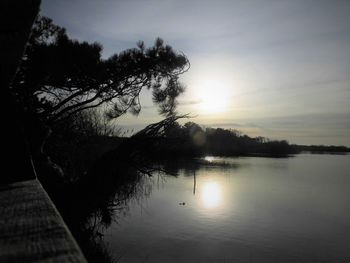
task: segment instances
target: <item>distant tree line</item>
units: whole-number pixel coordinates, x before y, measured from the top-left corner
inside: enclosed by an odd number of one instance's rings
[[[294,148],[298,150],[296,151],[302,152],[321,153],[348,153],[350,152],[350,148],[349,148],[345,146],[336,146],[332,145],[328,146],[324,145],[293,145]]]
[[[344,146],[302,145],[290,144],[285,140],[272,140],[268,138],[259,136],[257,137],[251,137],[242,133],[241,131],[234,129],[213,128],[209,127],[204,128],[193,122],[188,122],[183,125],[175,122],[165,131],[162,139],[158,146],[153,148],[153,154],[157,159],[168,158],[178,158],[199,157],[207,155],[222,156],[261,156],[282,157],[303,152],[320,153],[345,153],[350,152],[350,148]]]
[[[261,137],[257,137],[253,138],[248,136],[237,130],[232,129],[214,128],[203,128],[199,125],[193,122],[188,122],[182,125],[176,122],[165,131],[165,135],[157,147],[153,148],[154,152],[152,154],[157,158],[179,158],[198,157],[207,155],[226,156],[251,155],[278,156],[283,156],[291,154],[298,153],[298,149],[284,140],[279,141]]]

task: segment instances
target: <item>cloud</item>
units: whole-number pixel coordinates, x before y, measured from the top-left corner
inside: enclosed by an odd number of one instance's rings
[[[188,105],[197,105],[201,103],[201,100],[190,100],[186,101],[179,101],[179,105],[187,106]]]

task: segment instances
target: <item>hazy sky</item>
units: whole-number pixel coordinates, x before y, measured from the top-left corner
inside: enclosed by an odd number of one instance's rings
[[[56,23],[65,27],[72,38],[94,42],[100,42],[104,47],[103,55],[107,57],[124,49],[134,47],[138,40],[144,40],[147,45],[152,45],[155,38],[159,36],[176,49],[185,53],[190,60],[191,68],[181,79],[188,89],[180,99],[179,112],[197,115],[192,121],[208,126],[238,129],[251,136],[264,136],[274,139],[287,139],[290,143],[309,144],[340,144],[350,146],[350,0],[250,0],[234,1],[214,0],[210,1],[178,0],[131,0],[127,1],[107,0],[94,1],[80,0],[42,0],[42,14],[51,17]],[[119,125],[139,128],[160,119],[148,93],[142,95],[143,112],[138,117],[126,116],[118,120]]]

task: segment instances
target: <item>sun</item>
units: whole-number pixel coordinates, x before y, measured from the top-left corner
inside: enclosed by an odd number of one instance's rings
[[[214,114],[221,113],[227,111],[230,103],[231,92],[229,88],[229,83],[222,80],[209,79],[200,83],[198,86],[197,92],[199,100],[198,109],[201,112],[207,114]]]
[[[221,201],[221,189],[217,183],[215,182],[208,182],[204,184],[202,188],[202,199],[204,207],[209,208],[214,208],[220,205]]]

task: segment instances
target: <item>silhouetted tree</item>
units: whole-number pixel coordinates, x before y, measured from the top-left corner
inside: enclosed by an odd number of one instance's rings
[[[35,111],[45,123],[51,124],[85,109],[96,107],[108,102],[110,106],[109,117],[117,117],[129,111],[135,114],[139,113],[141,109],[139,98],[141,90],[146,87],[152,90],[154,103],[160,106],[160,114],[169,115],[175,113],[176,97],[185,90],[178,80],[178,76],[188,69],[188,59],[182,54],[176,53],[171,46],[165,45],[162,39],[158,38],[153,47],[146,48],[143,42],[137,43],[137,48],[129,49],[105,59],[101,57],[102,45],[95,43],[79,42],[68,37],[65,29],[52,23],[51,19],[41,16],[36,22],[21,66],[13,86],[13,91],[27,109]]]
[[[105,59],[101,56],[102,46],[97,43],[80,42],[69,38],[64,28],[56,25],[48,17],[39,17],[35,23],[20,67],[11,88],[12,93],[23,108],[26,115],[24,119],[24,125],[29,138],[30,146],[34,161],[39,167],[53,167],[42,153],[43,144],[48,136],[50,128],[78,113],[105,104],[108,108],[108,118],[115,118],[129,111],[134,114],[138,114],[142,108],[139,99],[140,91],[145,88],[152,90],[153,101],[159,108],[159,113],[168,117],[176,114],[176,98],[185,90],[178,80],[179,76],[189,68],[189,63],[185,55],[175,52],[171,46],[165,44],[160,38],[156,39],[154,46],[147,49],[142,41],[137,44],[137,48],[129,49]],[[39,173],[47,174],[52,173],[47,169]]]

